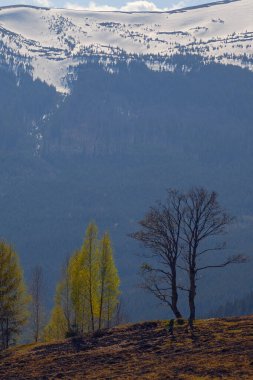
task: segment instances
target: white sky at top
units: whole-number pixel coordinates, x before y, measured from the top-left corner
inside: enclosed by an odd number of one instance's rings
[[[165,11],[190,6],[213,2],[216,0],[0,0],[0,6],[8,5],[21,4],[33,5],[49,7],[56,7],[78,9],[103,10],[110,10],[133,11]]]

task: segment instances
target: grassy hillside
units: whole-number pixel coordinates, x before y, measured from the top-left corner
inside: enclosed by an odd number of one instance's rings
[[[107,331],[96,337],[89,337],[80,341],[67,340],[50,344],[42,344],[22,346],[2,353],[0,359],[0,379],[28,379],[125,379],[171,379],[175,380],[218,379],[253,379],[253,315],[252,317],[217,319],[198,321],[194,339],[185,330],[185,326],[176,327],[174,339],[166,335],[165,322],[147,322],[117,327]]]

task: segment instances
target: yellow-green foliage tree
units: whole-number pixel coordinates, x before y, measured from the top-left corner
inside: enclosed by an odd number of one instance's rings
[[[73,323],[75,329],[82,333],[88,329],[89,321],[88,315],[89,315],[88,289],[87,284],[87,270],[84,264],[83,255],[81,251],[77,251],[71,258],[69,263],[70,279],[70,285],[71,303],[72,305],[74,318]]]
[[[68,333],[77,332],[82,333],[91,331],[93,332],[98,328],[109,326],[117,306],[119,295],[119,287],[120,281],[113,257],[113,251],[109,234],[105,234],[100,242],[98,238],[98,229],[95,223],[90,223],[87,228],[83,244],[80,250],[75,252],[69,260],[65,270],[63,278],[57,286],[56,297],[56,303],[54,308],[48,325],[45,330],[45,338],[48,340],[60,339]]]
[[[67,259],[63,268],[63,270],[62,279],[58,285],[57,291],[58,293],[58,302],[61,306],[64,313],[65,319],[66,317],[68,331],[70,331],[71,327],[73,312],[71,297],[71,281],[70,264],[69,266],[70,261],[71,260]]]
[[[81,250],[81,254],[82,260],[81,264],[83,269],[86,273],[86,276],[82,279],[84,280],[83,284],[88,291],[88,297],[89,313],[91,328],[94,333],[95,329],[95,319],[98,313],[98,289],[99,279],[98,244],[98,229],[95,223],[90,223],[86,231],[85,239]]]
[[[76,252],[70,261],[71,285],[72,302],[75,314],[75,323],[81,332],[85,331],[86,329],[95,331],[95,320],[98,313],[98,303],[99,265],[98,234],[98,230],[95,223],[90,223],[87,228],[84,241],[80,251]]]
[[[119,301],[119,289],[120,281],[117,269],[115,265],[112,246],[110,236],[108,233],[105,233],[101,240],[99,254],[100,252],[99,263],[99,278],[100,282],[99,293],[99,318],[98,325],[99,329],[104,326],[110,327],[110,322],[115,312],[117,305]]]
[[[57,286],[56,288],[55,305],[51,313],[50,321],[49,322],[46,326],[44,330],[44,340],[46,341],[59,340],[64,339],[68,330],[68,322],[62,306],[62,282],[60,282]]]
[[[3,241],[0,241],[0,348],[4,349],[8,348],[10,344],[13,344],[20,333],[28,318],[28,308],[29,298],[27,294],[24,282],[22,270],[20,266],[17,254],[10,245]]]

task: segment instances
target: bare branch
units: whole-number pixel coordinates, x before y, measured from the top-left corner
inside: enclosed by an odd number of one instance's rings
[[[155,207],[150,208],[148,212],[145,216],[139,223],[141,229],[129,236],[140,242],[150,251],[147,256],[152,260],[152,266],[145,263],[142,268],[142,275],[148,277],[148,284],[144,283],[146,288],[162,301],[169,304],[176,317],[181,316],[177,306],[178,295],[177,292],[177,262],[184,249],[183,243],[181,237],[181,233],[184,211],[184,196],[176,190],[168,190],[166,202],[163,205],[160,201]],[[164,293],[165,288],[168,294]],[[165,281],[167,285],[163,287]],[[171,291],[168,293],[168,289]]]
[[[248,257],[247,257],[243,255],[237,255],[229,258],[224,262],[220,264],[214,265],[207,265],[203,267],[198,268],[197,271],[198,272],[202,270],[208,269],[211,268],[220,268],[228,266],[226,265],[235,264],[240,264],[248,262]]]

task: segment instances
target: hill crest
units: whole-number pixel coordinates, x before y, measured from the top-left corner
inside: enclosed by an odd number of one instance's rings
[[[179,380],[208,379],[250,379],[253,375],[253,358],[252,354],[253,334],[253,316],[248,317],[216,319],[197,321],[194,337],[185,332],[185,326],[176,326],[174,338],[169,337],[166,332],[166,322],[158,321],[140,323],[116,327],[95,336],[87,337],[77,344],[70,339],[60,342],[23,346],[15,348],[1,354],[0,373],[1,378],[20,380],[27,379],[115,379],[175,379]]]

